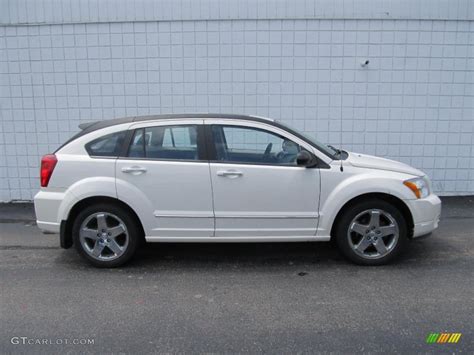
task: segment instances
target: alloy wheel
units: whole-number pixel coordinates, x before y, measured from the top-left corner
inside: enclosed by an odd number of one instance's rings
[[[360,213],[350,222],[347,234],[348,241],[350,246],[357,255],[367,259],[376,259],[384,257],[394,249],[399,239],[399,229],[398,224],[391,214],[380,209],[369,209]]]
[[[97,260],[104,261],[108,261],[116,259],[125,253],[129,242],[129,234],[126,225],[120,218],[113,214],[106,212],[96,212],[87,217],[80,226],[79,235],[80,242],[84,250],[92,257]]]

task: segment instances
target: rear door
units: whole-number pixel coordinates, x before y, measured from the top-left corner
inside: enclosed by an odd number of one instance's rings
[[[215,227],[215,237],[301,237],[314,236],[317,228],[320,185],[320,169],[303,167],[296,164],[296,155],[302,148],[311,152],[312,148],[284,131],[271,126],[250,121],[205,120],[211,160],[210,167],[214,198]]]
[[[118,159],[116,165],[117,196],[126,200],[134,200],[141,210],[141,217],[147,222],[146,234],[148,239],[155,237],[209,237],[213,235],[214,229],[214,222],[209,164],[206,158],[202,120],[181,120],[173,122],[143,123],[132,126],[133,132],[127,156]]]

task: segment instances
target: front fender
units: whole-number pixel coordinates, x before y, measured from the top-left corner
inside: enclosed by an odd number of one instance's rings
[[[335,172],[326,174],[322,173],[321,178],[322,187],[321,192],[320,219],[317,234],[319,236],[329,236],[332,226],[337,215],[346,203],[359,196],[372,193],[381,193],[390,195],[402,200],[408,200],[415,199],[413,194],[402,182],[411,177],[410,175],[383,171],[376,173],[370,171],[366,173],[357,173],[347,177],[346,173],[341,173],[338,177]]]

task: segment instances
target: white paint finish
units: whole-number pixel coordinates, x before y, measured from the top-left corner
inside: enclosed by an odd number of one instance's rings
[[[331,165],[331,169],[321,169],[320,223],[319,222],[317,235],[329,235],[334,221],[338,213],[343,206],[352,199],[365,194],[372,193],[384,193],[392,195],[403,201],[412,200],[416,198],[412,191],[403,185],[403,181],[415,177],[409,173],[414,169],[408,166],[406,172],[394,172],[393,169],[400,167],[398,162],[394,162],[394,168],[387,167],[385,161],[382,166],[390,170],[383,170],[379,168],[361,168],[355,167],[350,164],[350,160],[343,162],[343,172],[340,171],[340,162],[334,161]]]
[[[60,221],[67,218],[72,207],[79,201],[89,197],[102,196],[116,198],[115,179],[115,159],[108,159],[92,158],[88,156],[84,149],[78,149],[78,146],[83,146],[83,141],[82,139],[75,142],[62,151],[77,152],[73,154],[64,154],[59,151],[56,155],[58,161],[49,182],[48,187],[41,187],[39,192],[34,196],[36,217],[41,222],[52,223],[59,226]],[[58,230],[52,230],[45,227],[44,229],[53,232],[57,232]]]
[[[48,186],[51,188],[60,188],[64,189],[69,188],[74,188],[74,184],[85,179],[91,178],[91,171],[94,174],[92,183],[96,180],[104,178],[109,179],[113,179],[115,176],[115,159],[105,158],[92,158],[86,153],[81,153],[86,155],[70,154],[57,153],[56,156],[58,161],[53,174],[52,175]]]
[[[153,20],[164,21],[241,19],[309,18],[318,19],[439,19],[474,19],[474,7],[469,0],[387,0],[383,1],[371,0],[366,1],[354,0],[325,1],[321,0],[258,0],[245,1],[237,0],[222,0],[218,1],[206,0],[175,0],[171,1],[161,0],[116,0],[112,1],[94,0],[85,1],[77,0],[57,2],[56,7],[52,1],[44,0],[3,0],[0,15],[0,24],[77,23],[131,21],[148,21]]]
[[[149,197],[149,193],[134,184],[132,184],[118,176],[115,182],[116,191],[120,191],[120,200],[122,201],[132,208],[139,217],[146,235],[154,235],[153,229],[156,227],[156,218],[153,211],[156,207],[153,202]]]
[[[118,198],[134,198],[126,193],[131,189],[126,185],[131,185],[142,192],[142,198],[146,199],[147,205],[153,208],[145,212],[144,220],[149,220],[152,215],[154,219],[146,230],[147,235],[152,236],[180,237],[187,236],[212,236],[214,231],[214,223],[212,203],[212,194],[208,163],[198,162],[184,162],[131,159],[117,159],[116,170],[117,177],[122,183],[117,185]],[[147,169],[146,173],[140,175],[124,174],[121,168],[130,166],[141,166]]]
[[[159,211],[155,211],[154,216],[158,218],[183,218],[181,217],[190,218],[214,218],[214,214],[210,211],[195,211],[177,210],[169,211],[161,210]]]
[[[115,183],[114,172],[112,168],[112,176],[97,176],[94,171],[86,168],[81,169],[88,172],[89,176],[84,178],[84,174],[77,175],[82,178],[70,179],[75,181],[72,185],[64,189],[62,200],[58,209],[54,211],[56,217],[55,221],[60,222],[63,220],[67,219],[71,210],[77,202],[92,197],[100,196],[104,197],[117,198]],[[54,192],[54,188],[46,187],[48,188],[42,188],[34,198],[35,204],[38,199],[50,199],[49,193]],[[64,173],[74,175],[75,171],[73,170],[64,170]],[[63,172],[58,170],[58,175],[63,175]],[[63,167],[66,165],[60,165]]]
[[[322,141],[338,146],[342,137],[344,149],[401,161],[422,170],[431,176],[435,192],[445,195],[468,195],[474,193],[474,92],[473,21],[399,20],[342,20],[329,18],[325,20],[285,20],[187,21],[132,23],[99,23],[32,26],[0,26],[0,102],[1,106],[0,159],[0,201],[31,200],[39,186],[39,163],[41,155],[52,152],[77,131],[77,124],[86,121],[136,115],[175,112],[222,112],[255,114],[274,117],[315,136]],[[363,69],[359,64],[368,58],[371,63]],[[430,12],[435,5],[418,7]],[[449,14],[456,6],[442,11]],[[411,3],[402,7],[412,10]]]
[[[348,161],[352,166],[373,169],[390,170],[390,171],[407,173],[408,171],[411,175],[418,176],[424,176],[425,174],[421,171],[403,163],[391,160],[373,156],[351,152]]]
[[[414,237],[418,237],[430,232],[438,227],[438,223],[440,218],[441,210],[441,202],[439,198],[435,195],[431,195],[424,199],[410,200],[405,200],[405,202],[409,208],[413,216],[415,222],[414,231]]]
[[[121,158],[95,160],[85,155],[79,147],[88,142],[84,137],[68,144],[61,151],[78,152],[74,154],[57,154],[60,162],[55,169],[55,183],[41,190],[35,197],[38,225],[44,230],[57,232],[59,222],[68,218],[71,209],[75,203],[89,197],[102,196],[117,198],[131,207],[137,214],[144,228],[147,241],[195,241],[199,242],[218,241],[291,241],[328,240],[336,215],[347,202],[356,197],[369,193],[386,193],[398,198],[408,205],[413,218],[415,237],[429,232],[437,227],[440,214],[440,199],[431,193],[425,198],[417,199],[411,190],[402,183],[424,173],[395,161],[381,160],[368,156],[361,157],[351,152],[343,163],[332,161],[328,169],[265,165],[173,161]],[[146,169],[142,174],[124,174],[123,167],[138,166]],[[217,173],[225,169],[239,171],[240,175],[222,176]],[[260,128],[269,124],[245,121],[246,126]],[[92,140],[111,129],[104,129],[86,137]],[[201,123],[211,124],[224,121],[220,119],[207,119]],[[91,161],[95,161],[98,169],[86,169]],[[166,120],[152,123],[167,126]],[[189,120],[184,119],[178,123],[189,124]],[[228,120],[237,124],[244,124],[238,120]],[[281,132],[280,128],[270,129]],[[285,137],[293,137],[287,132]]]
[[[249,164],[235,164],[211,162],[210,169],[214,201],[215,226],[215,237],[262,236],[296,236],[315,235],[317,227],[320,183],[319,178],[319,169],[307,169],[303,167],[296,167]],[[257,128],[273,134],[279,135],[298,144],[315,153],[324,161],[330,161],[329,158],[303,141],[283,130],[265,123],[255,122],[233,119],[204,119],[205,125],[222,125],[230,127],[238,127]]]
[[[41,190],[35,197],[35,212],[38,228],[44,230],[48,230],[55,233],[59,232],[60,220],[58,220],[58,216],[61,204],[64,198],[64,193],[55,192],[51,191],[47,192]]]
[[[140,208],[146,234],[150,236],[180,237],[189,236],[199,236],[203,237],[212,236],[214,232],[214,214],[212,204],[212,194],[209,171],[209,164],[205,162],[155,160],[127,158],[121,158],[116,161],[117,193],[118,198],[125,201],[131,201],[134,206],[141,204],[135,196],[139,196],[146,208]],[[204,123],[202,119],[184,119],[178,120],[172,119],[141,122],[137,122],[130,125],[130,129],[174,125],[196,125]],[[123,168],[138,167],[145,168],[146,172],[137,175],[124,173]]]
[[[216,220],[216,237],[257,236],[264,236],[269,234],[275,236],[314,235],[317,227],[317,215],[319,195],[319,170],[300,167],[266,166],[256,165],[210,163],[214,198],[214,208]],[[234,178],[217,176],[219,170],[235,169],[242,172],[242,176]],[[281,214],[286,218],[278,218]]]
[[[438,228],[440,218],[434,218],[436,219],[426,222],[422,222],[415,224],[413,237],[416,238],[422,236],[424,236],[430,233],[434,230]]]
[[[36,221],[37,226],[40,230],[47,231],[50,233],[59,233],[60,231],[60,224],[55,222],[46,222],[39,220]]]

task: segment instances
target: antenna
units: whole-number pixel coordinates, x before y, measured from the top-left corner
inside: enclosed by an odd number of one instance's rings
[[[341,82],[340,97],[340,137],[339,151],[340,167],[340,171],[343,172],[342,148],[343,142],[343,135],[342,131],[343,127],[343,105],[344,83],[344,59],[343,61],[342,59],[340,73],[341,71],[341,77],[340,84]],[[342,47],[344,48],[345,43],[344,42],[344,34],[342,37]],[[344,23],[344,31],[345,29],[345,21]]]
[[[343,127],[343,104],[344,84],[344,73],[343,66],[344,64],[342,62],[341,75],[341,80],[340,101],[340,140],[339,151],[340,167],[340,171],[343,172],[342,147],[343,143],[343,135],[342,131]]]

